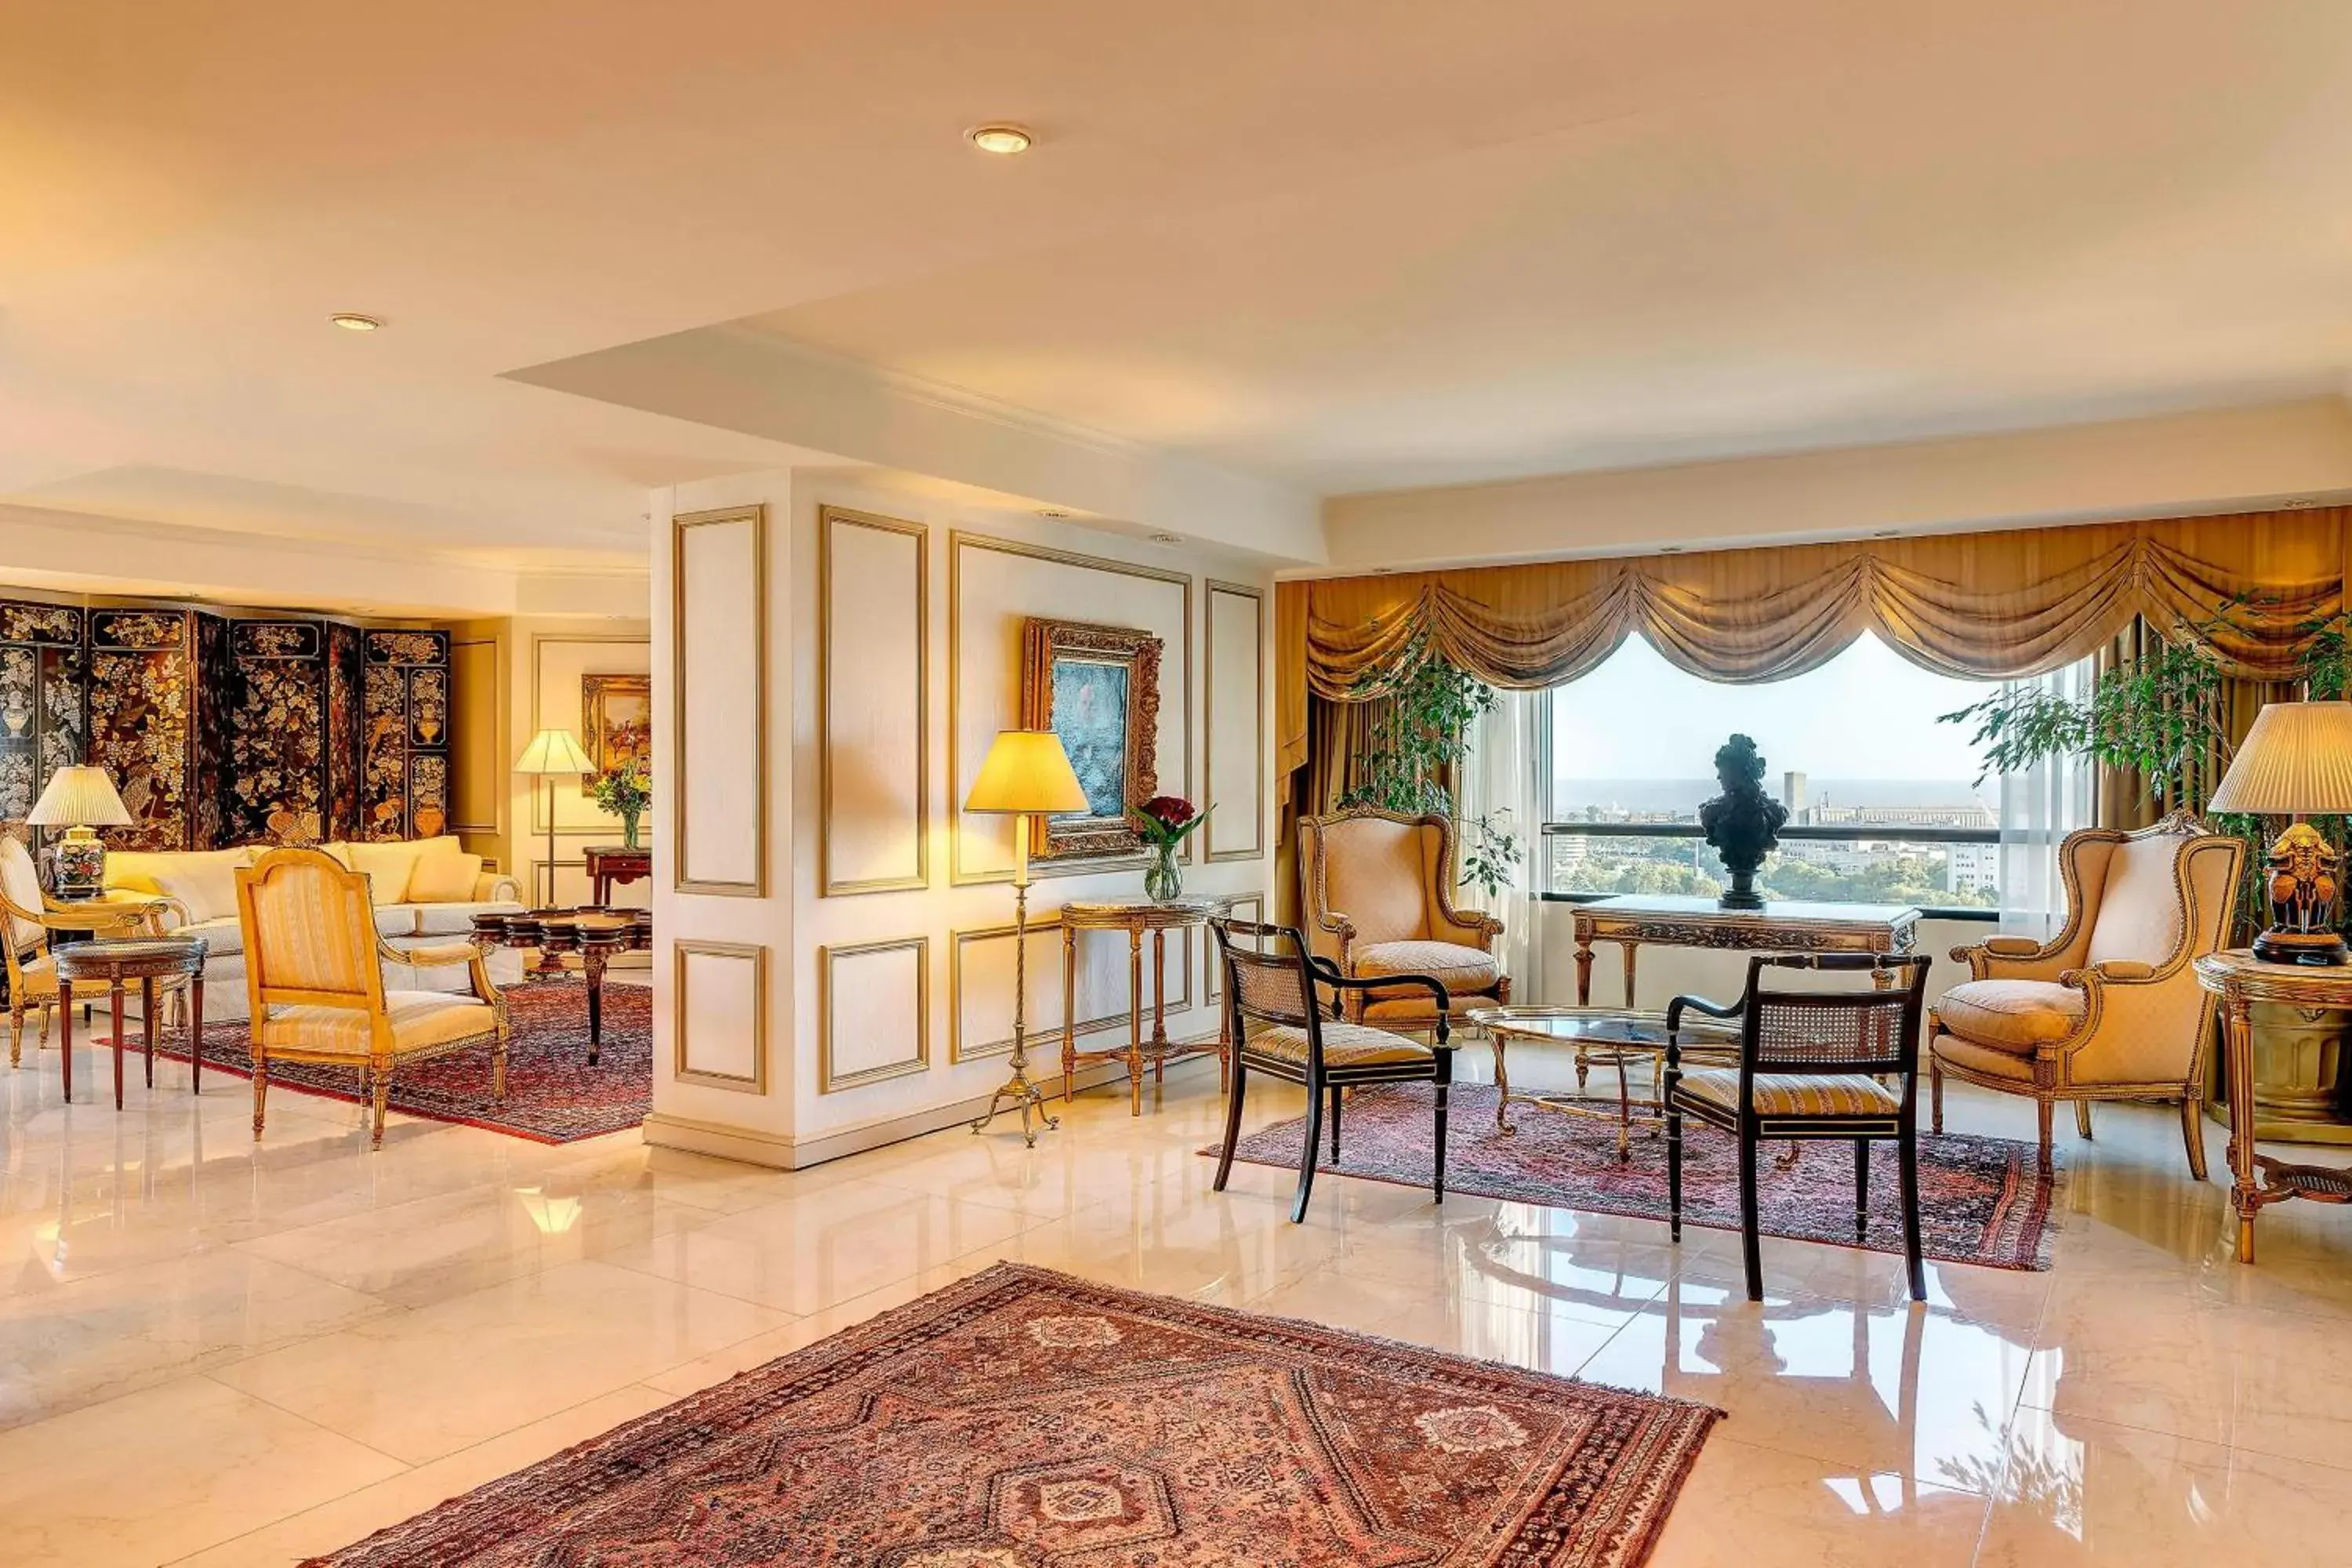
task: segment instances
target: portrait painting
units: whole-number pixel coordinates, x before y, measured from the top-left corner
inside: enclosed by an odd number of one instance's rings
[[[649,773],[652,761],[650,676],[646,674],[590,674],[582,676],[583,710],[582,731],[583,748],[600,773],[634,764],[642,764]],[[583,777],[583,794],[590,792],[595,775]]]
[[[1157,793],[1156,758],[1161,639],[1139,630],[1032,618],[1024,631],[1024,725],[1052,729],[1060,739],[1087,800],[1085,811],[1042,817],[1033,822],[1031,853],[1034,858],[1070,861],[1136,856],[1143,847],[1127,816],[1129,806]]]

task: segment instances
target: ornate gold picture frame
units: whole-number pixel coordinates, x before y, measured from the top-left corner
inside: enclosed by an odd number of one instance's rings
[[[1126,812],[1157,793],[1157,740],[1162,640],[1146,631],[1032,617],[1024,626],[1023,722],[1025,727],[1055,731],[1089,799],[1087,812],[1033,818],[1031,853],[1034,858],[1061,861],[1116,858],[1139,855],[1144,847]]]
[[[590,794],[597,774],[635,763],[643,763],[649,773],[651,766],[651,689],[649,674],[583,674],[582,678],[583,709],[582,734],[584,751],[596,765],[596,773],[582,776],[582,795]]]

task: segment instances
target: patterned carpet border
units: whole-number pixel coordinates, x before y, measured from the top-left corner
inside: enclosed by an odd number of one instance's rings
[[[1454,1084],[1450,1099],[1447,1191],[1570,1210],[1664,1221],[1668,1216],[1665,1146],[1637,1121],[1630,1163],[1616,1161],[1616,1122],[1513,1104],[1516,1137],[1496,1132],[1493,1085]],[[2039,1174],[2033,1145],[2005,1139],[1922,1131],[1918,1137],[1923,1252],[1931,1259],[2014,1270],[2047,1270],[2058,1226],[2063,1173]],[[1891,1142],[1874,1144],[1869,1224],[1863,1242],[1853,1237],[1852,1145],[1840,1142],[1805,1142],[1794,1169],[1777,1168],[1778,1146],[1768,1145],[1759,1172],[1759,1226],[1766,1235],[1898,1254],[1902,1248],[1895,1147]],[[1318,1171],[1423,1188],[1429,1185],[1433,1110],[1426,1085],[1358,1090],[1342,1113],[1342,1161],[1329,1161],[1328,1129]],[[1685,1120],[1685,1223],[1738,1231],[1737,1141],[1695,1120]],[[1303,1117],[1244,1133],[1236,1161],[1297,1170],[1304,1131]],[[1221,1143],[1199,1151],[1213,1158]]]
[[[404,1115],[474,1127],[547,1144],[572,1142],[640,1126],[651,1109],[651,991],[637,984],[609,984],[605,987],[600,1065],[589,1068],[585,991],[578,982],[553,981],[505,987],[511,1029],[509,1049],[508,1096],[493,1101],[491,1052],[485,1047],[403,1066],[394,1074],[390,1108]],[[310,1063],[280,1063],[271,1070],[270,1093],[296,1092],[360,1104],[357,1071]],[[251,1077],[249,1025],[237,1020],[205,1025],[205,1069]],[[158,1053],[185,1061],[189,1054],[185,1030],[166,1028],[159,1036]]]
[[[1003,1262],[457,1498],[302,1568],[517,1568],[554,1563],[826,1564],[828,1568],[1635,1568],[1645,1561],[1719,1411],[1690,1401],[1618,1390],[1319,1325],[1101,1285],[1028,1265]],[[1217,1388],[1234,1382],[1282,1394],[1290,1428],[1218,1426]],[[1099,1447],[1095,1413],[1106,1405],[1163,1441]],[[877,1464],[872,1452],[886,1435],[903,1448],[929,1424],[928,1463]],[[1158,1535],[1121,1541],[1097,1529],[1153,1523],[1120,1507],[1136,1498],[1161,1510]],[[1024,1435],[1031,1448],[971,1447],[968,1425]],[[1329,1538],[1299,1546],[1301,1530]]]

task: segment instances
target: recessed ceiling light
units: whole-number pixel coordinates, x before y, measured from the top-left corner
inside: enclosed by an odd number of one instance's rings
[[[329,317],[332,323],[348,331],[359,332],[370,332],[380,329],[384,324],[381,319],[367,314],[353,312],[337,312]]]
[[[1157,544],[1171,546],[1185,542],[1182,535],[1167,531],[1157,531],[1150,536],[1151,542]]]
[[[1658,553],[1681,553],[1685,547],[1678,544],[1670,544],[1658,547]]]
[[[1064,520],[1072,516],[1068,510],[1048,508],[1037,509],[1036,515],[1041,518],[1050,520]]]
[[[1034,139],[1032,133],[1020,126],[1007,123],[992,123],[974,127],[966,132],[967,138],[979,150],[996,155],[1010,156],[1024,153],[1034,145]]]
[[[1900,536],[1900,531],[1894,529],[1886,529],[1874,531],[1871,537],[1877,539],[1893,539]]]

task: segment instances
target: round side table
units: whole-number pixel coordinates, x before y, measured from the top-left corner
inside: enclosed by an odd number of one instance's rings
[[[156,996],[184,984],[190,993],[191,1094],[201,1093],[203,1010],[203,969],[209,948],[203,937],[168,937],[93,941],[56,949],[52,956],[59,984],[58,1012],[65,1099],[72,1100],[72,1023],[76,984],[103,981],[109,987],[111,1015],[115,1102],[119,1112],[123,1107],[124,996],[126,984],[136,981],[142,994],[146,1085],[153,1087]]]

